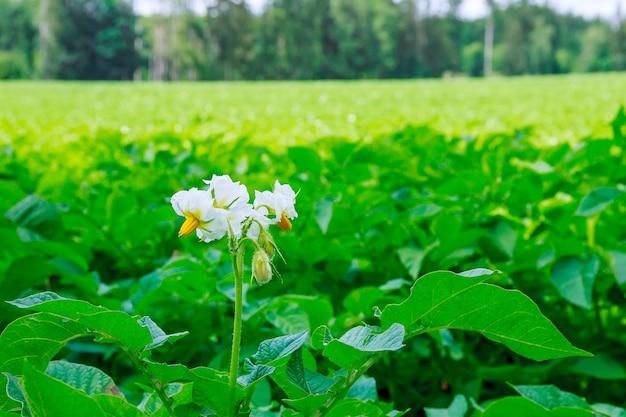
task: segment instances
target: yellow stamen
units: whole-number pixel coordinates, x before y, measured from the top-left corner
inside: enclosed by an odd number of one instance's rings
[[[196,229],[199,225],[199,221],[196,217],[192,216],[186,216],[185,220],[180,229],[178,235],[180,237],[185,237],[189,235],[196,230]]]
[[[292,229],[292,225],[290,221],[287,217],[285,213],[283,211],[280,221],[279,221],[275,224],[280,228],[285,231],[289,231]]]

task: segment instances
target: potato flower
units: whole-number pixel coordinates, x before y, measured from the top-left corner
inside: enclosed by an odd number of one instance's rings
[[[199,239],[207,242],[213,240],[212,223],[215,220],[213,202],[211,195],[208,191],[200,190],[194,187],[189,190],[180,191],[174,194],[171,199],[171,203],[175,212],[179,215],[186,218],[177,234],[181,237],[187,236],[195,231]]]
[[[295,202],[296,194],[288,184],[283,185],[276,181],[274,185],[274,191],[255,192],[254,208],[266,216],[274,215],[273,222],[277,226],[286,231],[291,230],[292,226],[290,219],[296,218],[298,215],[295,209]]]
[[[205,183],[209,185],[208,191],[213,198],[213,204],[215,211],[216,222],[213,226],[216,230],[223,233],[220,238],[230,231],[236,239],[241,237],[243,224],[251,214],[253,208],[249,203],[250,196],[245,185],[235,182],[227,175],[218,176],[213,175],[211,180],[204,180]]]
[[[220,239],[227,235],[236,240],[240,239],[245,232],[246,237],[258,242],[262,240],[266,243],[262,246],[273,255],[273,241],[268,231],[269,225],[274,224],[286,231],[292,229],[290,220],[298,216],[295,210],[295,199],[296,195],[289,185],[281,185],[277,180],[274,185],[274,191],[255,192],[256,197],[253,205],[249,202],[250,196],[245,185],[234,181],[228,175],[214,176],[209,180],[203,180],[208,186],[207,190],[192,189],[175,193],[171,200],[172,205],[177,214],[184,216],[185,220],[179,231],[179,236],[187,236],[195,231],[199,239],[205,242],[209,242]]]

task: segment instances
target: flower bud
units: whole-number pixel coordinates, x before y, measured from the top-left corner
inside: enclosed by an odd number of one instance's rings
[[[263,285],[271,281],[272,277],[272,267],[270,259],[267,253],[263,250],[259,250],[257,249],[254,254],[252,260],[252,275],[259,285]]]
[[[259,233],[258,242],[271,260],[274,256],[276,251],[276,246],[272,235],[265,229],[261,229],[261,232]]]

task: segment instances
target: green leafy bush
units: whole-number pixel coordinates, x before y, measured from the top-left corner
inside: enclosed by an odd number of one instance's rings
[[[167,131],[134,143],[118,132],[103,130],[60,145],[66,158],[60,162],[57,153],[31,152],[17,132],[0,159],[0,235],[4,246],[0,255],[0,292],[7,303],[0,304],[0,364],[1,380],[0,415],[80,415],[179,416],[247,414],[258,416],[360,415],[495,416],[516,415],[623,416],[623,322],[626,251],[622,214],[626,209],[623,197],[626,116],[621,109],[612,124],[613,136],[539,147],[531,144],[528,131],[472,137],[448,136],[424,126],[411,126],[361,142],[330,136],[310,144],[282,148],[262,146],[247,138],[194,138]],[[258,189],[278,179],[298,190],[298,216],[291,231],[273,235],[287,263],[275,262],[281,277],[264,286],[243,283],[243,334],[235,400],[229,401],[229,366],[235,293],[235,279],[227,242],[201,243],[175,236],[180,224],[167,199],[177,190],[192,187],[213,174],[228,174]],[[250,277],[251,253],[242,261],[244,277]]]

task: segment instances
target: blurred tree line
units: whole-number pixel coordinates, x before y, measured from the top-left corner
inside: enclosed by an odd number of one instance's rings
[[[512,75],[626,70],[626,20],[617,4],[613,21],[591,20],[569,14],[561,14],[546,5],[538,5],[528,0],[506,1],[484,0],[491,12],[486,18],[467,20],[460,16],[461,0],[268,0],[260,13],[253,14],[245,0],[206,0],[204,15],[193,12],[197,0],[157,0],[166,13],[150,16],[136,16],[131,0],[0,0],[0,78],[102,79],[108,80],[149,79],[153,80],[324,79],[439,77],[446,74],[489,75],[493,73]]]

